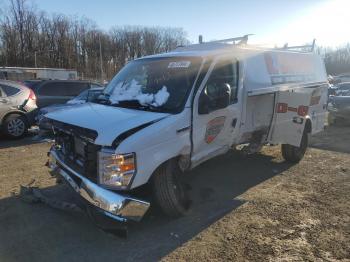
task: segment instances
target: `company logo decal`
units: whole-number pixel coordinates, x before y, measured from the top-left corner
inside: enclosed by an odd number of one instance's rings
[[[217,136],[221,131],[223,128],[225,123],[226,117],[222,116],[221,117],[217,117],[208,122],[205,136],[205,140],[208,144],[212,142]]]

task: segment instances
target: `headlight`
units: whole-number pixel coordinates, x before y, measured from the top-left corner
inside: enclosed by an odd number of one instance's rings
[[[102,150],[99,154],[99,183],[108,187],[119,189],[123,189],[127,188],[136,172],[136,158],[134,153],[122,154],[117,154],[113,151]]]

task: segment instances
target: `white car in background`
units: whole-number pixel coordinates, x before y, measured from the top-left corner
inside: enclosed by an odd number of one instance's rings
[[[37,107],[36,102],[36,97],[33,91],[25,86],[19,83],[11,81],[4,80],[0,80],[0,125],[2,133],[12,138],[19,138],[25,135],[28,129],[34,122],[34,115],[36,111]]]

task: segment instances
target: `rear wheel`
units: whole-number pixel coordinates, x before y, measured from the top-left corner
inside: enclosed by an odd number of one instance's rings
[[[189,206],[189,202],[186,190],[185,185],[181,180],[182,173],[178,167],[176,161],[170,161],[158,168],[152,178],[152,183],[155,199],[158,204],[166,215],[173,217],[178,217],[186,213]]]
[[[287,144],[282,144],[281,149],[283,158],[287,161],[292,163],[296,163],[300,161],[303,158],[308,146],[308,133],[304,131],[301,141],[301,143],[299,147],[294,146]]]
[[[12,114],[7,117],[6,118],[3,125],[4,133],[8,136],[12,138],[19,138],[25,135],[28,129],[28,125],[25,117],[21,115],[17,114]]]

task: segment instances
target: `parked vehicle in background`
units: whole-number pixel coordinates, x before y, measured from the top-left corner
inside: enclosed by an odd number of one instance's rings
[[[102,86],[100,84],[88,81],[74,80],[27,80],[23,83],[29,87],[35,92],[37,99],[37,104],[39,108],[40,108],[55,104],[63,104],[80,94],[83,91],[92,88],[97,88]]]
[[[335,84],[340,83],[346,82],[350,82],[350,73],[345,73],[343,74],[338,75],[334,76],[333,75],[334,82]]]
[[[331,88],[332,90],[332,92],[330,92],[330,95],[340,96],[347,95],[350,91],[350,82],[342,82],[344,83],[339,83],[335,85]]]
[[[1,131],[8,136],[13,138],[17,138],[21,137],[26,133],[28,129],[34,122],[34,115],[37,108],[36,101],[36,97],[34,92],[30,89],[25,86],[15,82],[4,80],[0,80],[0,121]]]
[[[64,104],[56,104],[41,108],[38,112],[36,119],[37,124],[41,130],[47,131],[52,130],[52,128],[51,123],[43,116],[46,114],[57,110],[61,110],[69,108],[78,104],[82,104],[96,99],[96,97],[102,93],[104,87],[95,87],[84,91],[74,98],[68,101]]]
[[[340,86],[336,92],[336,95],[332,96],[330,96],[328,106],[328,112],[329,110],[328,118],[328,122],[330,125],[334,125],[349,124],[350,122],[350,83],[343,83],[342,85],[338,85]]]

